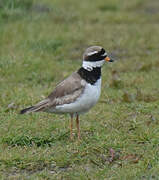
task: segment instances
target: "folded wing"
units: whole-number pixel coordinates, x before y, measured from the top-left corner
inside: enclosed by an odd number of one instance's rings
[[[73,102],[80,96],[84,89],[86,83],[84,79],[83,81],[80,76],[76,71],[75,73],[74,73],[66,79],[57,85],[53,92],[45,99],[41,101],[35,105],[31,107],[24,109],[21,112],[21,114],[33,112],[43,111],[47,111],[47,109],[52,108],[59,105],[68,104]]]

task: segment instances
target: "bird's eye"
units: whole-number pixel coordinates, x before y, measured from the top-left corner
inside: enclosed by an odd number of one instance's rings
[[[105,53],[105,50],[102,48],[100,52],[101,54],[101,55]]]
[[[105,53],[100,56],[107,56],[107,55],[106,51]]]

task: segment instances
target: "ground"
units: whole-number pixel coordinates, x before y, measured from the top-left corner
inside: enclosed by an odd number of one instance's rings
[[[85,179],[96,180],[103,179],[107,180],[148,179],[159,179],[159,103],[159,56],[158,52],[159,46],[159,0],[135,0],[131,1],[123,0],[100,0],[96,1],[86,0],[75,1],[71,0],[40,0],[23,0],[0,0],[0,135],[0,179],[7,179]],[[102,70],[102,94],[98,103],[90,112],[80,117],[82,140],[78,142],[75,128],[74,130],[74,141],[69,141],[69,116],[41,113],[22,115],[18,114],[20,110],[41,100],[49,94],[57,84],[81,66],[83,50],[92,45],[102,45],[116,61],[105,65]]]

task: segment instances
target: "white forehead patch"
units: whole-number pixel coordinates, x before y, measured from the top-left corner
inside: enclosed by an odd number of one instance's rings
[[[94,52],[90,52],[86,55],[90,56],[94,54],[97,54],[99,52],[97,51],[92,51]]]
[[[105,53],[100,56],[106,56],[107,55],[106,51]]]

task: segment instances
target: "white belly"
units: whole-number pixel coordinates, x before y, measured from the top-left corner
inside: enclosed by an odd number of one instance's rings
[[[87,84],[83,93],[79,98],[78,97],[74,103],[73,103],[61,105],[57,106],[49,111],[49,112],[60,113],[78,113],[78,114],[86,112],[92,107],[96,104],[100,96],[101,90],[101,79],[99,79],[94,85],[88,84]]]

